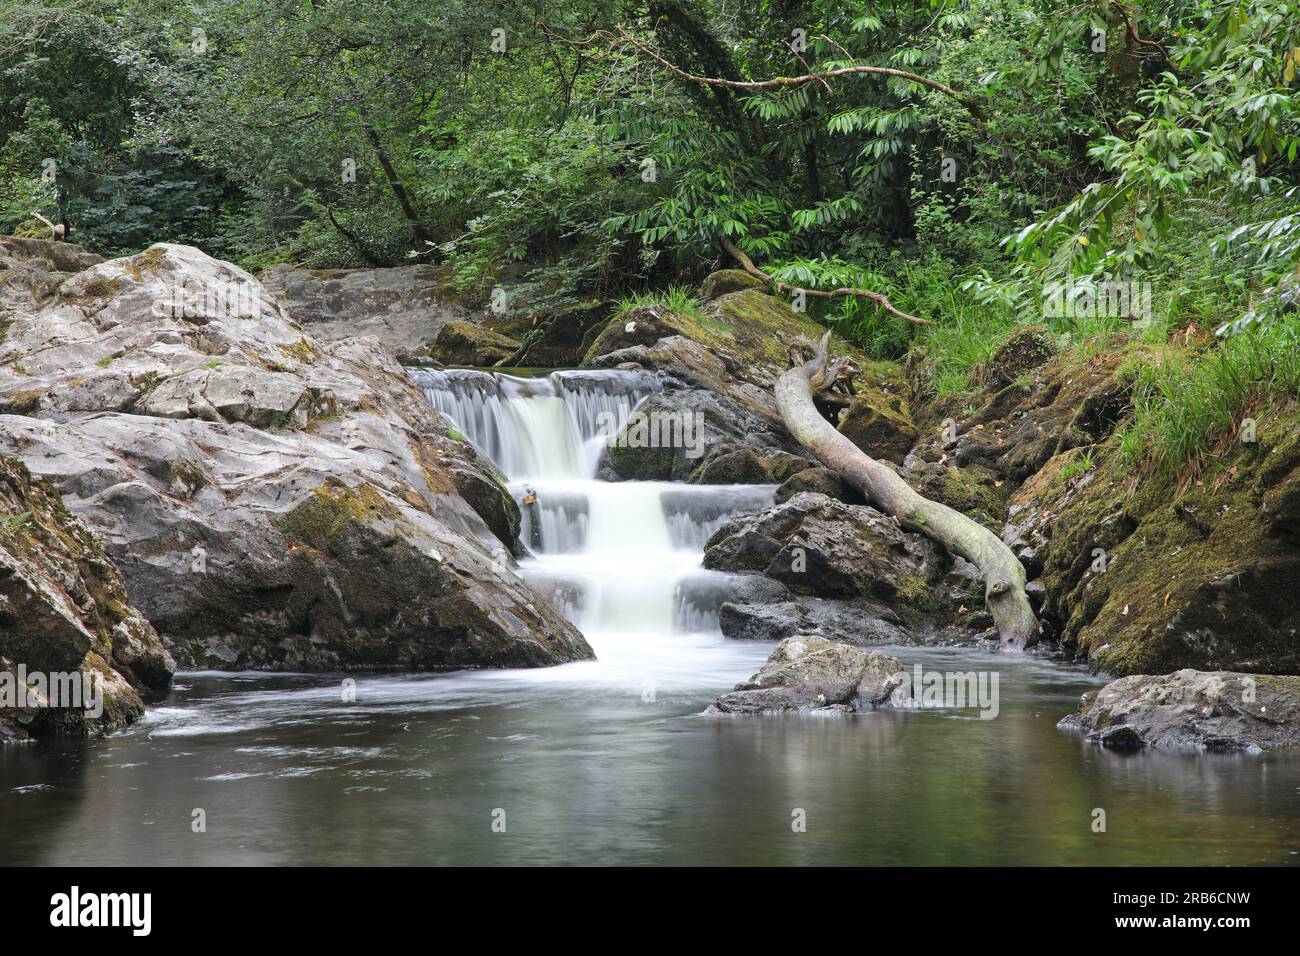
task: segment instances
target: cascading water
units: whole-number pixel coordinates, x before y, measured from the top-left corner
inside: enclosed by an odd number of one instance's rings
[[[731,577],[701,569],[702,550],[710,535],[732,515],[771,505],[773,486],[702,486],[668,482],[604,482],[595,477],[602,449],[621,430],[640,401],[660,388],[656,374],[639,371],[561,371],[540,379],[481,371],[414,369],[410,373],[432,404],[506,475],[512,495],[521,503],[522,537],[533,555],[520,563],[525,577],[584,632],[607,671],[612,667],[633,680],[648,673],[688,676],[694,662],[707,672],[708,663],[698,657],[722,646],[717,610],[730,594]]]

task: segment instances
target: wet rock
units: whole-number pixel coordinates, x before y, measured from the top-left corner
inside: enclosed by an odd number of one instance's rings
[[[776,503],[783,503],[801,492],[810,492],[824,495],[847,503],[860,505],[865,503],[860,493],[846,482],[838,473],[824,467],[817,466],[797,472],[785,480],[775,493]]]
[[[67,511],[53,487],[34,479],[18,460],[0,455],[0,683],[0,740],[53,735],[87,736],[117,729],[144,714],[144,701],[166,693],[175,665],[150,623],[128,602],[126,588],[118,571],[90,531]],[[45,697],[30,708],[17,698],[19,674],[38,674],[48,683],[57,674],[81,674],[84,681],[100,680],[103,696],[100,714],[71,708],[70,701],[50,698],[52,691],[47,683]]]
[[[893,692],[904,684],[903,664],[897,659],[877,652],[868,652],[842,644],[802,635],[781,641],[758,673],[715,701],[709,711],[726,714],[757,714],[790,711],[859,711],[888,706]]]
[[[1059,721],[1060,728],[1083,732],[1089,740],[1118,749],[1155,748],[1259,751],[1300,747],[1300,677],[1184,669],[1165,676],[1132,675],[1115,681],[1098,691],[1084,694],[1078,712]]]
[[[312,339],[248,274],[188,247],[160,244],[137,256],[100,263],[70,277],[38,309],[7,312],[8,333],[0,344],[1,448],[55,484],[68,506],[100,535],[123,574],[132,603],[147,616],[185,667],[311,669],[541,666],[592,656],[581,635],[520,578],[511,554],[519,516],[494,470],[466,442],[456,440],[390,352],[369,336],[328,343]]]
[[[781,428],[726,396],[711,390],[672,385],[644,400],[608,449],[608,460],[614,476],[628,480],[667,480],[709,484],[777,484],[787,476],[810,467],[813,462]]]
[[[788,501],[752,515],[738,516],[713,535],[706,549],[704,567],[717,571],[763,573],[801,594],[838,598],[869,598],[928,606],[932,600],[932,586],[943,578],[950,566],[945,554],[925,537],[903,531],[896,521],[867,506],[851,506],[822,495],[803,492]]]
[[[491,366],[513,355],[519,347],[519,343],[514,339],[468,321],[453,320],[444,324],[430,346],[422,351],[428,356],[444,364],[462,366]]]

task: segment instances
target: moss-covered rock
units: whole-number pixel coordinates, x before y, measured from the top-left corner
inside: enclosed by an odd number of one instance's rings
[[[85,736],[120,728],[143,714],[143,700],[164,694],[176,666],[152,627],[128,601],[126,588],[118,571],[89,530],[69,514],[57,493],[47,483],[35,480],[20,462],[0,455],[0,678],[13,693],[20,674],[43,676],[48,692],[33,708],[0,695],[0,741],[14,737],[62,735]],[[103,698],[99,714],[75,709],[48,689],[64,674],[81,674],[83,695],[91,690],[89,681],[97,681]]]
[[[740,269],[722,269],[708,275],[700,286],[700,298],[707,302],[732,292],[742,291],[751,289],[765,291],[769,290],[769,284]]]
[[[827,330],[808,315],[794,311],[785,300],[753,287],[722,294],[696,313],[679,312],[660,305],[643,305],[612,318],[588,348],[583,364],[589,367],[613,367],[626,362],[667,371],[698,387],[705,387],[724,395],[773,422],[779,422],[772,391],[776,381],[789,365],[789,349],[799,341],[816,341]],[[864,365],[862,354],[842,340],[832,338],[832,353],[848,355]]]
[[[566,368],[576,366],[580,363],[609,318],[612,308],[610,303],[602,301],[585,301],[535,315],[523,337],[523,346],[511,363],[515,366],[535,368]]]
[[[1096,451],[1093,466],[1081,469],[1077,456],[1059,455],[1012,499],[1005,539],[1018,548],[1030,548],[1041,565],[1046,594],[1045,612],[1060,631],[1061,639],[1096,667],[1115,674],[1163,673],[1183,667],[1300,674],[1300,615],[1292,592],[1300,576],[1300,543],[1286,528],[1275,523],[1264,502],[1294,479],[1300,460],[1295,450],[1300,418],[1279,413],[1262,423],[1256,444],[1237,447],[1183,489],[1176,477],[1138,476],[1121,458],[1112,443]]]
[[[892,374],[880,372],[881,363],[874,363],[870,368],[861,370],[854,383],[855,392],[850,403],[840,416],[838,430],[871,457],[901,464],[919,437],[916,427],[912,421],[907,396],[907,386],[899,369],[892,369]]]
[[[1056,352],[1052,334],[1044,327],[1034,326],[1019,330],[1008,338],[995,352],[993,356],[975,371],[977,380],[985,389],[996,390],[1010,385],[1026,373],[1049,362]]]
[[[824,495],[851,504],[864,504],[862,497],[858,492],[845,482],[839,474],[827,468],[818,466],[805,469],[794,473],[783,482],[775,493],[775,499],[778,505],[803,492],[810,492]]]
[[[468,366],[490,366],[508,358],[516,352],[520,343],[514,339],[468,321],[449,321],[441,328],[434,340],[424,351],[430,357],[447,365]]]

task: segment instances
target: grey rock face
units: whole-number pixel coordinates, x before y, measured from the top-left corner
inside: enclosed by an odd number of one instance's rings
[[[720,626],[724,636],[734,639],[779,641],[800,633],[843,643],[862,646],[885,643],[911,643],[913,639],[909,628],[897,612],[890,608],[868,602],[824,601],[802,596],[781,602],[753,604],[726,602],[720,608]]]
[[[258,277],[271,296],[310,331],[315,339],[337,340],[360,335],[372,335],[393,352],[415,351],[432,340],[444,323],[466,317],[466,310],[450,301],[441,288],[442,273],[436,266],[420,265],[389,268],[339,270],[309,270],[283,264],[266,270]]]
[[[813,467],[813,462],[781,428],[728,397],[710,389],[672,386],[646,399],[608,450],[609,462],[618,478],[633,480],[673,480],[707,484],[778,483],[797,472]],[[672,442],[656,441],[651,444],[637,438],[639,434],[670,435]]]
[[[903,663],[893,657],[803,635],[783,640],[774,650],[758,673],[715,701],[711,711],[728,714],[756,714],[789,711],[863,711],[889,706],[893,693],[905,683]]]
[[[1059,721],[1059,728],[1083,732],[1089,740],[1114,748],[1131,749],[1145,746],[1176,749],[1239,750],[1253,751],[1300,747],[1300,677],[1184,669],[1165,676],[1134,675],[1116,680],[1098,691],[1083,695],[1078,712]]]
[[[509,551],[519,515],[494,470],[466,444],[448,438],[445,425],[388,351],[368,336],[328,344],[310,337],[249,274],[188,247],[158,244],[139,256],[95,264],[65,280],[53,294],[3,315],[9,331],[0,345],[0,413],[0,447],[55,484],[70,509],[100,534],[125,577],[131,601],[152,621],[184,667],[297,669],[539,666],[592,656],[582,636],[521,579]]]
[[[705,567],[720,571],[765,573],[796,592],[826,597],[922,600],[930,584],[944,577],[950,563],[937,546],[922,536],[904,532],[896,521],[867,506],[852,506],[816,493],[800,493],[783,503],[753,515],[737,517],[713,535],[706,550]]]
[[[175,665],[153,628],[128,601],[122,578],[90,531],[69,513],[52,487],[34,479],[20,461],[0,455],[0,740],[49,735],[86,736],[119,728],[144,713],[142,699],[167,691]],[[53,689],[61,675],[78,675],[82,681],[80,710]],[[85,695],[92,691],[89,681],[97,681],[103,697],[97,705]],[[40,673],[43,684],[24,680]]]

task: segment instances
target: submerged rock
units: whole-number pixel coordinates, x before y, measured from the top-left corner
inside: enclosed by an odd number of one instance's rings
[[[122,578],[94,536],[67,511],[53,487],[34,479],[20,461],[0,455],[0,740],[51,735],[85,736],[117,729],[142,715],[144,700],[166,693],[176,666],[149,622],[129,602]],[[98,682],[103,698],[91,711],[71,708],[69,700],[52,699],[54,675],[81,674],[83,703],[92,705],[90,680]],[[27,688],[19,686],[19,675],[44,674],[45,696],[26,707]]]
[[[892,694],[906,682],[903,662],[890,656],[800,634],[782,641],[774,650],[758,673],[715,701],[709,712],[732,714],[756,714],[789,711],[864,711],[889,706]]]
[[[1059,721],[1060,728],[1083,732],[1089,740],[1111,747],[1129,749],[1142,747],[1256,751],[1300,747],[1300,677],[1186,669],[1164,676],[1133,675],[1116,680],[1100,690],[1083,695],[1078,712]]]
[[[0,342],[0,412],[0,447],[55,484],[69,508],[100,534],[124,576],[130,596],[186,667],[297,669],[539,666],[592,656],[580,633],[522,580],[510,554],[519,514],[495,470],[465,442],[456,440],[390,352],[369,336],[326,344],[307,335],[249,274],[189,247],[160,244],[135,257],[99,263],[66,279],[54,294],[3,315],[9,332]]]

